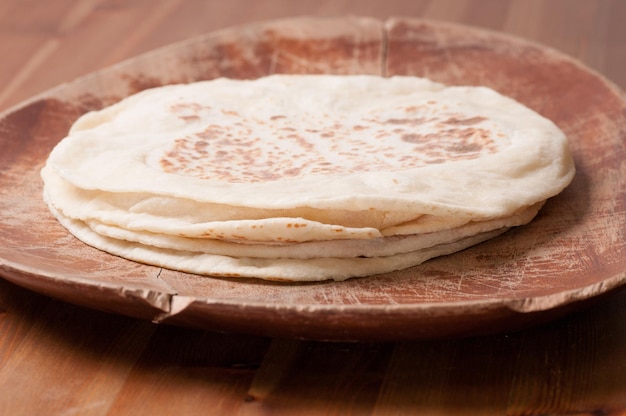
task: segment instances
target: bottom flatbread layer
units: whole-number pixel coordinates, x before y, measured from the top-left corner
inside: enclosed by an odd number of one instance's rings
[[[179,271],[210,276],[258,278],[266,280],[298,282],[307,282],[329,280],[342,281],[350,278],[368,276],[395,271],[418,265],[432,258],[457,252],[500,235],[510,228],[505,227],[477,234],[451,242],[437,245],[427,248],[389,256],[342,258],[329,257],[308,259],[280,258],[273,259],[248,257],[236,257],[153,247],[139,243],[109,238],[95,232],[84,222],[65,217],[51,206],[52,211],[62,225],[83,242],[93,247],[130,260]]]

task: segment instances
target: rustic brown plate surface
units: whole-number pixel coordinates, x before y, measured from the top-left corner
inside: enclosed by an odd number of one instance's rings
[[[318,19],[296,18],[227,29],[154,51],[46,92],[0,115],[0,275],[17,284],[73,303],[159,322],[262,335],[339,340],[387,340],[483,334],[516,329],[560,316],[626,282],[626,107],[623,93],[596,74],[564,55],[526,41],[483,30],[416,19],[379,20],[354,18]],[[534,222],[479,246],[400,272],[336,283],[280,284],[254,280],[210,278],[176,272],[127,261],[90,248],[74,238],[53,219],[41,199],[40,170],[50,150],[65,135],[70,124],[83,112],[101,108],[146,87],[226,76],[248,79],[274,73],[334,73],[407,74],[427,77],[447,84],[486,85],[518,100],[556,122],[570,138],[578,170],[574,182],[562,194],[550,200]]]

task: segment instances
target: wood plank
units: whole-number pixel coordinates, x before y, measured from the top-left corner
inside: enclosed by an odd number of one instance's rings
[[[508,390],[512,375],[508,370],[507,364],[516,351],[515,345],[505,336],[495,337],[408,343],[397,344],[387,372],[387,376],[380,392],[375,414],[380,415],[398,414],[409,408],[417,414],[497,415],[505,414]]]
[[[509,411],[515,414],[532,407],[537,413],[573,413],[601,409],[608,414],[626,408],[626,354],[624,348],[626,344],[626,289],[622,289],[592,309],[575,314],[564,320],[515,336],[515,341],[520,351],[509,366],[510,374],[515,374],[509,396]]]
[[[626,289],[587,313],[581,312],[554,323],[520,332],[487,337],[398,344],[392,355],[376,408],[376,415],[397,414],[408,408],[419,414],[491,415],[512,414],[576,414],[601,409],[609,414],[618,409],[626,409],[626,396],[620,393],[626,390],[626,355],[623,350],[617,350],[616,345],[626,345],[626,331],[622,323],[626,321]]]
[[[187,415],[198,414],[233,414],[246,399],[248,389],[269,345],[269,340],[264,338],[227,335],[163,326],[156,332],[128,378],[121,393],[110,409],[110,414],[130,414],[134,415],[175,414]]]
[[[4,44],[7,49],[2,51],[3,55],[7,54],[13,58],[8,60],[9,65],[0,67],[0,108],[11,105],[50,86],[47,82],[45,87],[37,87],[37,79],[46,77],[38,76],[45,64],[57,53],[57,49],[63,44],[62,40],[73,31],[89,13],[94,4],[95,0],[84,1],[77,4],[70,0],[64,0],[55,3],[45,2],[36,2],[24,8],[24,2],[9,2],[5,9],[0,11],[0,34],[5,40]],[[51,69],[47,66],[43,71]]]
[[[51,300],[44,296],[39,295],[26,290],[4,280],[0,280],[0,371],[18,349],[26,336],[39,317],[41,307],[46,305]]]
[[[331,414],[342,415],[369,414],[373,409],[376,399],[376,392],[382,383],[392,349],[392,344],[376,343],[361,343],[357,344],[312,342],[283,340],[275,340],[257,373],[248,393],[248,399],[242,407],[243,414],[303,415]]]
[[[85,415],[91,414],[100,415],[105,414],[120,390],[124,388],[127,375],[147,344],[155,328],[151,323],[118,317],[53,301],[40,311],[40,318],[36,320],[5,362],[0,373],[0,414],[59,414],[64,412]]]

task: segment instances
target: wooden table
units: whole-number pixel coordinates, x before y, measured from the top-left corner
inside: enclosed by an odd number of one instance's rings
[[[386,343],[330,343],[224,334],[162,325],[82,308],[40,295],[0,280],[0,414],[4,415],[231,414],[495,414],[547,414],[610,415],[626,414],[626,288],[617,290],[597,304],[553,322],[519,332],[473,338]],[[1,0],[0,9],[0,111],[49,88],[153,48],[232,25],[297,15],[327,16],[353,14],[383,18],[391,16],[415,16],[456,22],[512,33],[570,54],[626,90],[626,1],[616,0],[374,0],[348,1],[232,0],[223,2],[167,0],[59,0],[44,2]]]

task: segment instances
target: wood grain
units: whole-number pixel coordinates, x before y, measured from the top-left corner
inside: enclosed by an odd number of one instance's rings
[[[25,290],[6,281],[0,281],[0,414],[61,414],[102,415],[125,414],[171,414],[174,409],[186,410],[180,414],[397,414],[545,414],[626,415],[626,289],[617,290],[599,303],[558,320],[522,331],[491,336],[391,343],[326,343],[234,335],[159,325],[71,305]],[[85,1],[61,0],[50,2],[3,0],[0,9],[0,111],[59,84],[148,50],[232,25],[296,15],[327,16],[357,14],[383,19],[392,16],[423,17],[499,30],[564,51],[626,89],[625,3],[619,0],[492,0],[340,1],[294,2],[285,0],[209,2],[199,0],[177,1]],[[606,205],[603,215],[610,217],[616,206]],[[0,243],[7,242],[0,232]]]

